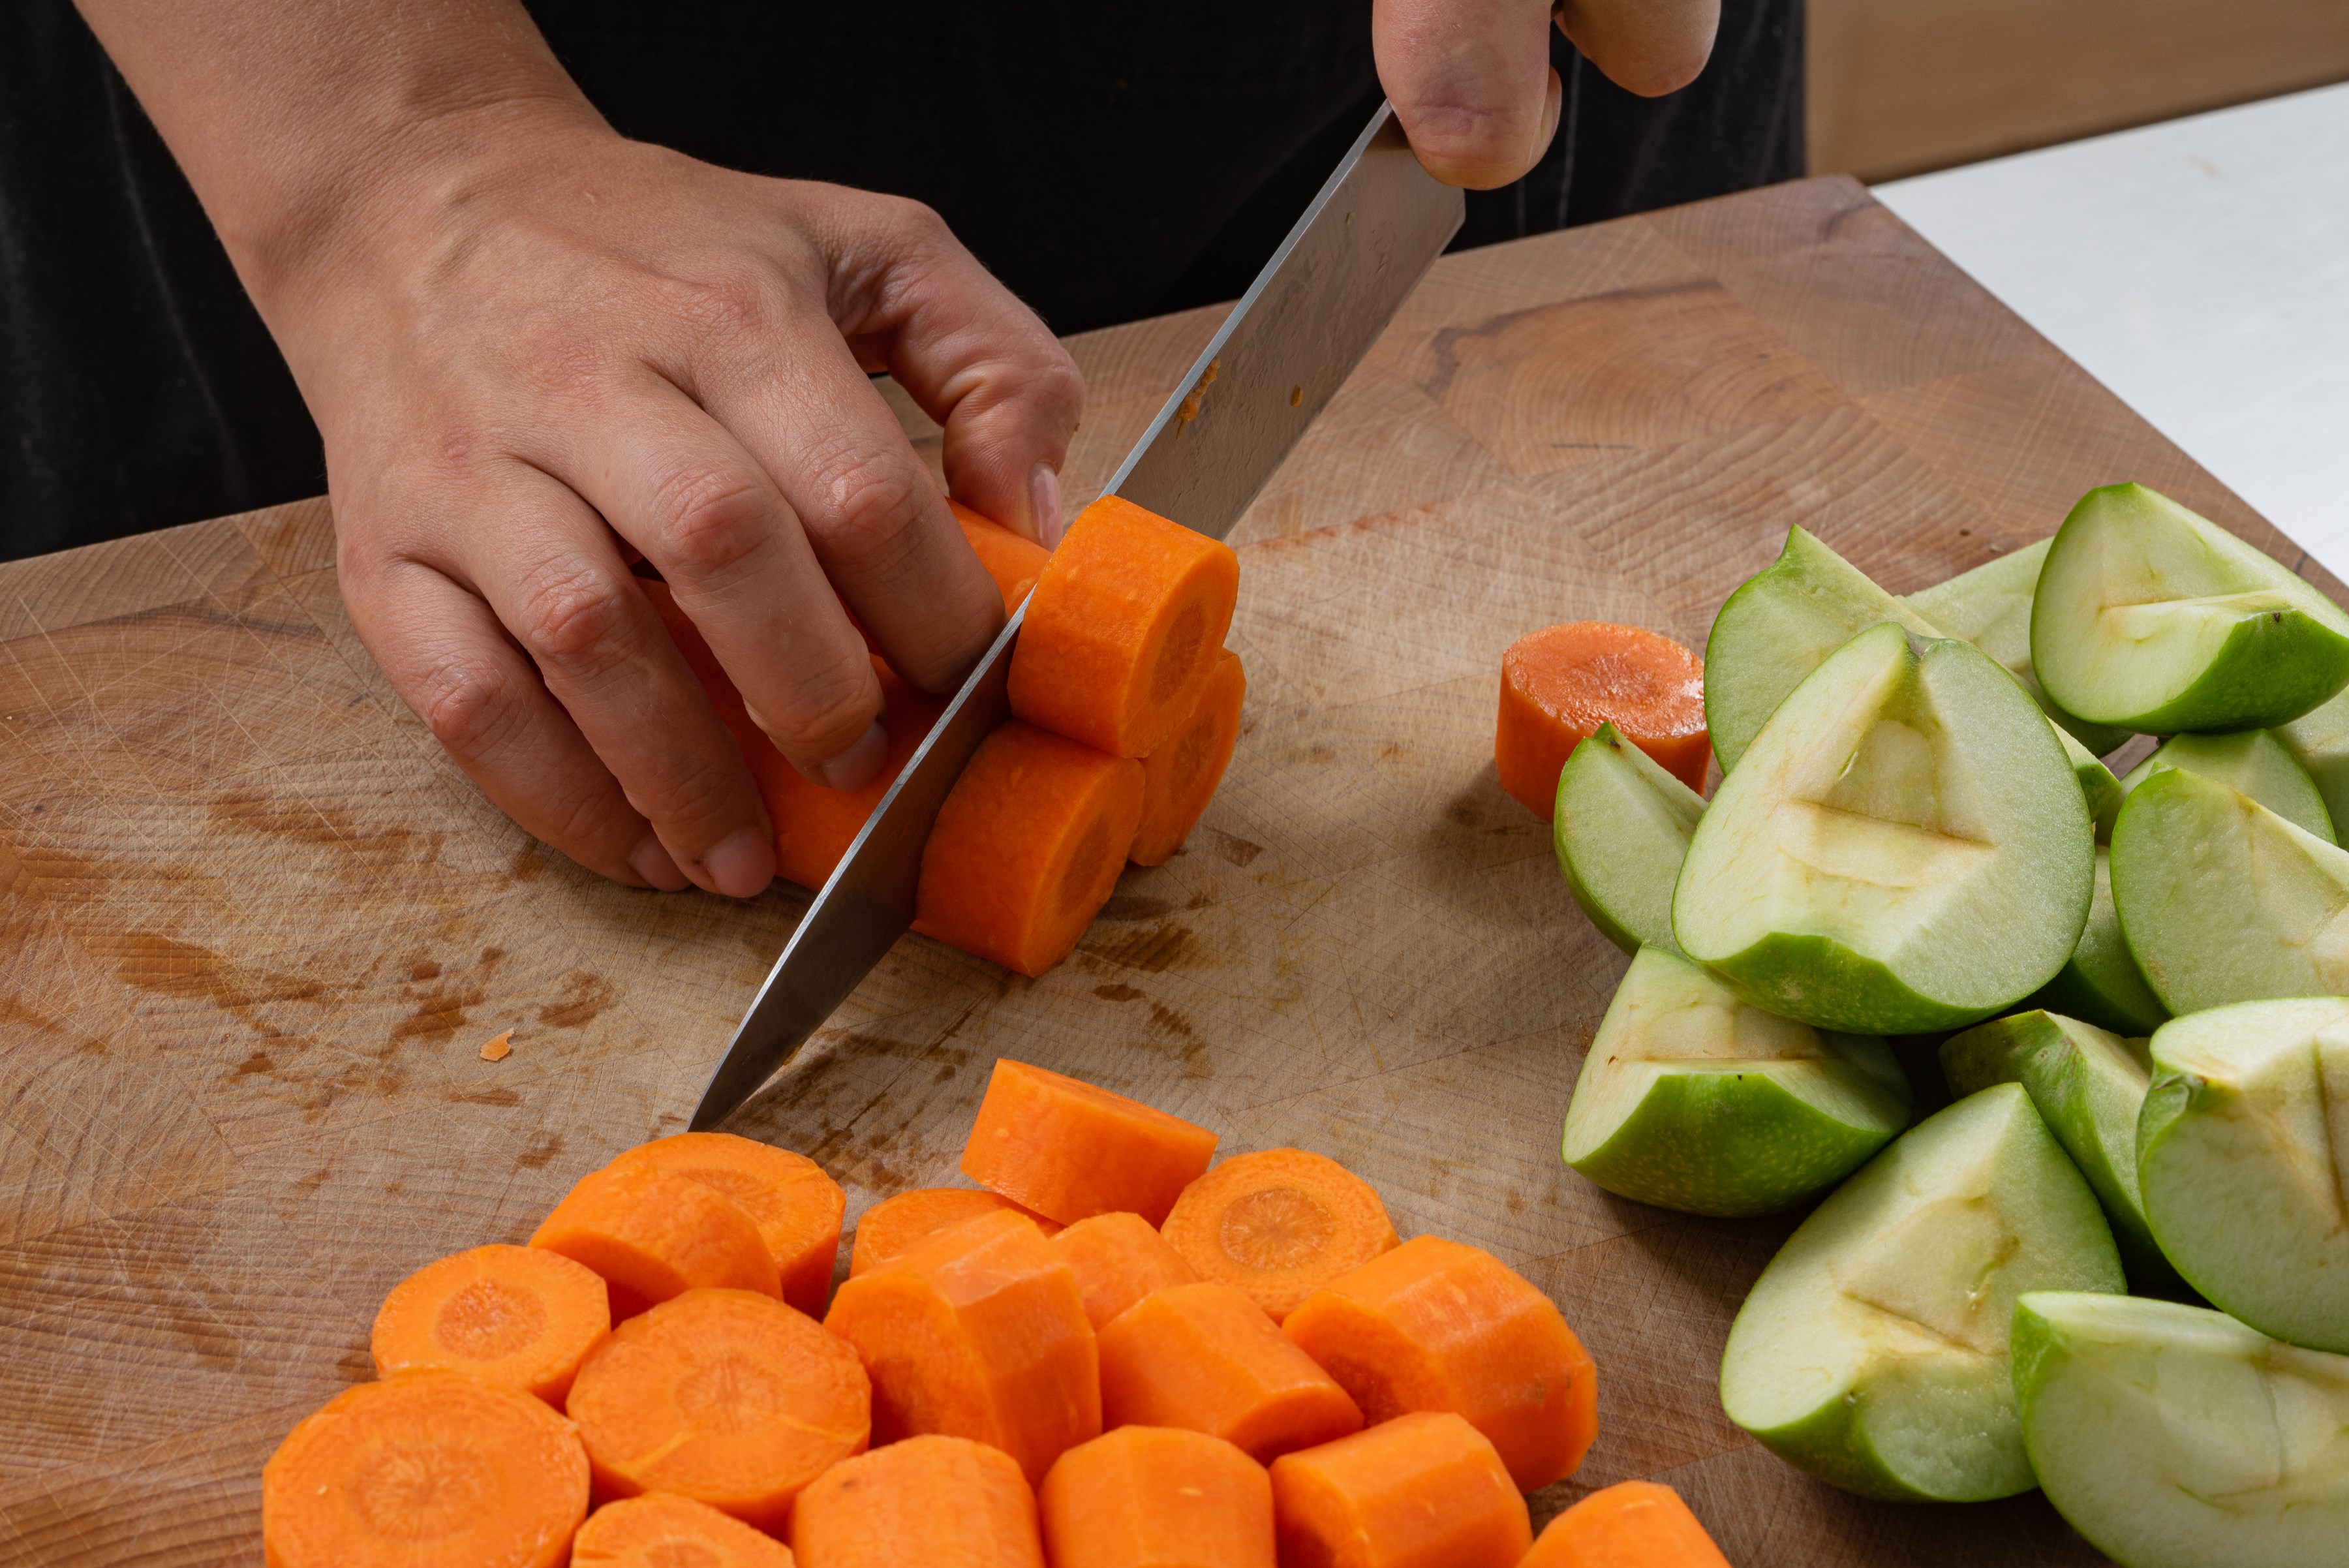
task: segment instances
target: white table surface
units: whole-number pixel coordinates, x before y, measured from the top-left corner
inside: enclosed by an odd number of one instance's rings
[[[2324,88],[1878,186],[1877,197],[2338,576],[2349,579],[2349,85]]]

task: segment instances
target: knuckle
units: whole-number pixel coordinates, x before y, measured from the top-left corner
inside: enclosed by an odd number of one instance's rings
[[[476,757],[493,750],[508,736],[523,708],[509,674],[491,659],[461,655],[443,661],[424,672],[412,697],[414,710],[440,744],[455,757]]]
[[[539,575],[523,587],[517,632],[534,658],[582,674],[593,674],[614,658],[614,650],[631,623],[630,607],[619,585],[589,569],[584,567]]]
[[[919,480],[902,464],[843,447],[817,458],[812,478],[822,505],[814,521],[827,546],[842,557],[859,565],[885,564],[905,554],[927,487],[926,477]]]
[[[869,664],[860,669],[844,663],[806,676],[782,710],[770,719],[781,732],[772,737],[781,749],[813,761],[825,761],[855,741],[878,716]]]
[[[762,486],[745,475],[723,466],[695,466],[677,469],[660,483],[655,498],[656,515],[675,563],[687,574],[706,577],[728,574],[757,551],[771,535],[771,507]]]
[[[702,277],[677,280],[671,286],[673,309],[705,335],[719,341],[764,336],[780,327],[787,312],[778,281],[749,268],[728,268]]]

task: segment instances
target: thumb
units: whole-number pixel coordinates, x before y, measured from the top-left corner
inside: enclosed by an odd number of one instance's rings
[[[1517,180],[1537,163],[1556,131],[1561,103],[1561,80],[1549,64],[1550,9],[1544,0],[1375,0],[1371,25],[1379,78],[1419,159],[1437,180],[1472,189],[1488,189]]]

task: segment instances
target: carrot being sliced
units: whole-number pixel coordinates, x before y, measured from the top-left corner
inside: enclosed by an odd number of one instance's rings
[[[1130,1211],[1099,1214],[1072,1224],[1053,1238],[1056,1248],[1070,1265],[1077,1281],[1088,1318],[1096,1331],[1152,1292],[1169,1286],[1196,1282],[1196,1272],[1146,1219]]]
[[[1606,722],[1691,788],[1702,791],[1710,748],[1704,716],[1702,661],[1674,641],[1642,628],[1599,622],[1578,622],[1545,628],[1517,640],[1504,654],[1494,757],[1503,788],[1547,822],[1553,816],[1559,774],[1574,747]]]
[[[662,1492],[688,1497],[770,1532],[781,1531],[794,1497],[816,1476],[868,1446],[871,1402],[870,1383],[854,1351],[800,1312],[752,1292],[703,1289],[686,1293],[624,1324],[586,1359],[565,1403],[588,1453],[599,1500]]]
[[[1727,1559],[1673,1488],[1651,1481],[1630,1480],[1588,1494],[1552,1520],[1519,1568],[1732,1568]]]
[[[1002,596],[1007,613],[1018,607],[1032,589],[1051,552],[950,498],[948,505],[965,536]]]
[[[1032,1220],[1048,1237],[1059,1231],[1060,1226],[996,1193],[976,1189],[933,1188],[910,1189],[883,1200],[864,1211],[856,1227],[849,1272],[852,1278],[899,1257],[943,1233],[983,1214],[1009,1211]]]
[[[793,1568],[792,1553],[779,1541],[703,1503],[681,1496],[653,1494],[618,1500],[598,1508],[574,1537],[570,1568]]]
[[[1128,1211],[1162,1224],[1182,1191],[1209,1168],[1218,1139],[1215,1133],[1128,1097],[1028,1064],[999,1058],[959,1163],[963,1172],[983,1185],[1065,1225],[1104,1212]]]
[[[874,1440],[882,1445],[916,1433],[939,1433],[988,1443],[1011,1455],[1033,1483],[1063,1450],[1101,1432],[1099,1370],[1094,1338],[1071,1270],[1031,1221],[1003,1211],[971,1220],[887,1263],[850,1279],[838,1291],[824,1326],[855,1348],[874,1383]]]
[[[747,1288],[775,1298],[781,1293],[775,1263],[753,1218],[732,1200],[698,1182],[655,1168],[606,1167],[582,1179],[534,1232],[528,1243],[571,1258],[599,1274],[608,1285],[612,1318],[617,1323],[694,1287]]]
[[[1028,723],[1012,720],[986,738],[949,793],[923,851],[913,929],[1030,977],[1040,975],[1068,954],[1115,887],[1140,818],[1143,767]]]
[[[1378,1194],[1359,1178],[1323,1156],[1296,1149],[1275,1149],[1235,1157],[1215,1167],[1185,1189],[1161,1229],[1203,1279],[1231,1284],[1242,1290],[1278,1322],[1309,1295],[1340,1275],[1397,1245],[1397,1238]]]
[[[1442,1413],[1404,1416],[1331,1443],[1280,1457],[1271,1466],[1280,1561],[1284,1564],[1342,1564],[1346,1568],[1516,1568],[1532,1543],[1528,1508],[1488,1441],[1458,1415]]]
[[[1363,1427],[1363,1414],[1345,1390],[1280,1331],[1250,1298],[1227,1284],[1204,1282],[1163,1288],[1141,1299],[1098,1332],[1104,1424],[1177,1428],[1204,1432],[1229,1441],[1260,1462],[1343,1437]]]
[[[792,1514],[789,1538],[799,1568],[1044,1568],[1034,1492],[1016,1462],[996,1448],[957,1437],[927,1434],[905,1438],[835,1467],[804,1490]]]
[[[1211,671],[1230,622],[1238,584],[1237,557],[1228,546],[1116,497],[1104,497],[1085,507],[1071,523],[1035,583],[1009,675],[1012,712],[1028,722],[1121,757],[1140,758],[1160,745],[1195,702],[1197,691]]]
[[[589,1501],[589,1464],[574,1425],[528,1392],[456,1373],[424,1371],[350,1387],[295,1427],[263,1468],[262,1531],[265,1561],[274,1568],[552,1568],[564,1563]]]
[[[441,1258],[409,1275],[388,1294],[373,1323],[369,1346],[379,1376],[423,1369],[452,1370],[523,1389],[559,1407],[582,1360],[611,1327],[607,1288],[603,1279],[583,1264],[546,1250],[495,1243]]]
[[[1053,1568],[1276,1568],[1272,1488],[1264,1467],[1231,1444],[1195,1431],[1128,1426],[1066,1451],[1046,1477],[1038,1497],[1048,1558]]]
[[[693,1180],[730,1199],[751,1217],[777,1265],[781,1300],[812,1317],[821,1316],[831,1288],[846,1199],[843,1190],[815,1162],[799,1154],[736,1135],[688,1131],[630,1148],[612,1162],[611,1168],[652,1168]]]
[[[1286,1333],[1346,1388],[1373,1424],[1413,1411],[1453,1411],[1465,1418],[1493,1442],[1521,1491],[1533,1491],[1574,1472],[1597,1433],[1595,1365],[1555,1304],[1537,1288],[1480,1248],[1422,1235],[1334,1280],[1287,1315]]]
[[[1170,736],[1143,758],[1144,808],[1129,859],[1144,867],[1162,865],[1180,848],[1211,801],[1236,747],[1246,690],[1246,676],[1239,656],[1225,650],[1215,664],[1194,708]]]

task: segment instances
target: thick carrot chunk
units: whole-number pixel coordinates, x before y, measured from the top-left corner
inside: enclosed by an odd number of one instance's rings
[[[978,559],[1001,593],[1007,613],[1018,607],[1033,587],[1051,552],[956,501],[948,500],[949,508]]]
[[[846,1200],[844,1191],[813,1161],[797,1153],[728,1133],[689,1132],[657,1139],[630,1149],[613,1161],[611,1168],[652,1168],[693,1180],[730,1199],[750,1216],[776,1262],[782,1300],[812,1316],[820,1316],[830,1291]]]
[[[607,1288],[600,1275],[569,1258],[540,1249],[500,1244],[470,1249],[429,1263],[393,1287],[377,1314],[371,1332],[371,1352],[379,1376],[433,1368],[467,1373],[483,1380],[521,1388],[559,1407],[582,1360],[611,1328]]]
[[[1283,1564],[1330,1564],[1336,1568],[1516,1568],[1532,1542],[1528,1508],[1487,1439],[1455,1414],[1407,1415],[1321,1447],[1283,1456],[1271,1465],[1280,1560]]]
[[[1502,786],[1547,822],[1553,816],[1559,773],[1574,746],[1607,722],[1692,789],[1702,790],[1709,747],[1703,708],[1702,661],[1679,643],[1641,628],[1599,622],[1578,622],[1547,628],[1519,639],[1504,654],[1495,758]]]
[[[609,1167],[583,1177],[533,1234],[529,1243],[574,1259],[606,1281],[613,1319],[619,1322],[694,1287],[747,1288],[777,1298],[780,1289],[775,1262],[752,1217],[732,1200],[698,1182],[655,1168]]]
[[[1058,1231],[1058,1225],[998,1194],[977,1189],[932,1188],[910,1189],[878,1202],[864,1213],[855,1231],[849,1272],[852,1278],[891,1261],[983,1214],[1008,1211],[1033,1220],[1048,1237]]]
[[[615,1501],[597,1509],[575,1536],[569,1568],[793,1568],[792,1554],[781,1542],[698,1501],[679,1495],[654,1494]]]
[[[913,929],[1033,978],[1067,956],[1113,889],[1139,821],[1143,793],[1142,765],[1017,720],[1001,725],[984,741],[949,793],[923,851]]]
[[[1227,1442],[1194,1431],[1127,1426],[1068,1451],[1056,1462],[1039,1492],[1043,1536],[1052,1568],[1274,1568],[1276,1558],[1272,1489],[1263,1466]]]
[[[871,1399],[869,1382],[854,1353],[805,1315],[770,1298],[743,1291],[695,1289],[621,1325],[585,1363],[565,1403],[592,1461],[597,1496],[605,1500],[660,1491],[692,1498],[770,1532],[781,1531],[794,1498],[813,1478],[867,1446]]]
[[[1226,650],[1220,655],[1193,710],[1172,734],[1143,759],[1145,777],[1143,815],[1128,858],[1144,867],[1162,865],[1179,850],[1209,804],[1235,750],[1246,691],[1246,674],[1238,656]]]
[[[1731,1568],[1728,1560],[1672,1488],[1645,1480],[1621,1482],[1589,1494],[1556,1517],[1543,1532],[1519,1568]]]
[[[1227,1284],[1203,1282],[1161,1289],[1142,1299],[1098,1331],[1104,1424],[1179,1428],[1223,1438],[1262,1463],[1288,1451],[1317,1446],[1361,1429],[1364,1415],[1346,1391],[1280,1330],[1250,1298]]]
[[[1185,1189],[1162,1228],[1166,1238],[1202,1277],[1240,1288],[1278,1322],[1315,1290],[1397,1244],[1396,1234],[1374,1189],[1325,1157],[1297,1149],[1277,1149],[1234,1157],[1211,1169]]]
[[[1237,557],[1228,546],[1115,497],[1102,497],[1078,514],[1036,581],[1009,672],[1009,703],[1019,718],[1120,757],[1141,758],[1157,747],[1189,712],[1217,657],[1231,618],[1238,585]]]
[[[1207,1169],[1218,1140],[1214,1133],[1128,1097],[1029,1064],[1001,1057],[996,1064],[959,1165],[964,1173],[983,1185],[1063,1224],[1110,1212],[1132,1211],[1156,1224],[1164,1220],[1185,1189]]]
[[[1005,1211],[971,1220],[890,1262],[851,1278],[837,1293],[824,1326],[854,1347],[873,1380],[875,1443],[926,1432],[966,1437],[1010,1453],[1032,1483],[1065,1449],[1100,1434],[1101,1410],[1097,1351],[1072,1272],[1031,1221]]]
[[[1452,1411],[1464,1417],[1492,1442],[1521,1490],[1532,1491],[1573,1473],[1597,1433],[1595,1365],[1555,1304],[1540,1290],[1480,1248],[1423,1235],[1338,1278],[1288,1315],[1285,1332],[1350,1392],[1373,1424],[1413,1411]]]
[[[1103,1325],[1153,1292],[1169,1286],[1196,1282],[1196,1272],[1146,1219],[1128,1211],[1096,1215],[1072,1224],[1054,1238],[1056,1247],[1075,1274],[1087,1315],[1098,1334]]]
[[[907,1438],[837,1466],[803,1492],[791,1521],[790,1542],[801,1568],[1044,1568],[1034,1492],[1017,1463],[999,1449],[955,1436],[927,1435]]]
[[[419,1372],[351,1387],[295,1426],[263,1468],[261,1532],[268,1568],[554,1568],[564,1563],[589,1501],[589,1464],[573,1424],[523,1390],[450,1372]]]

